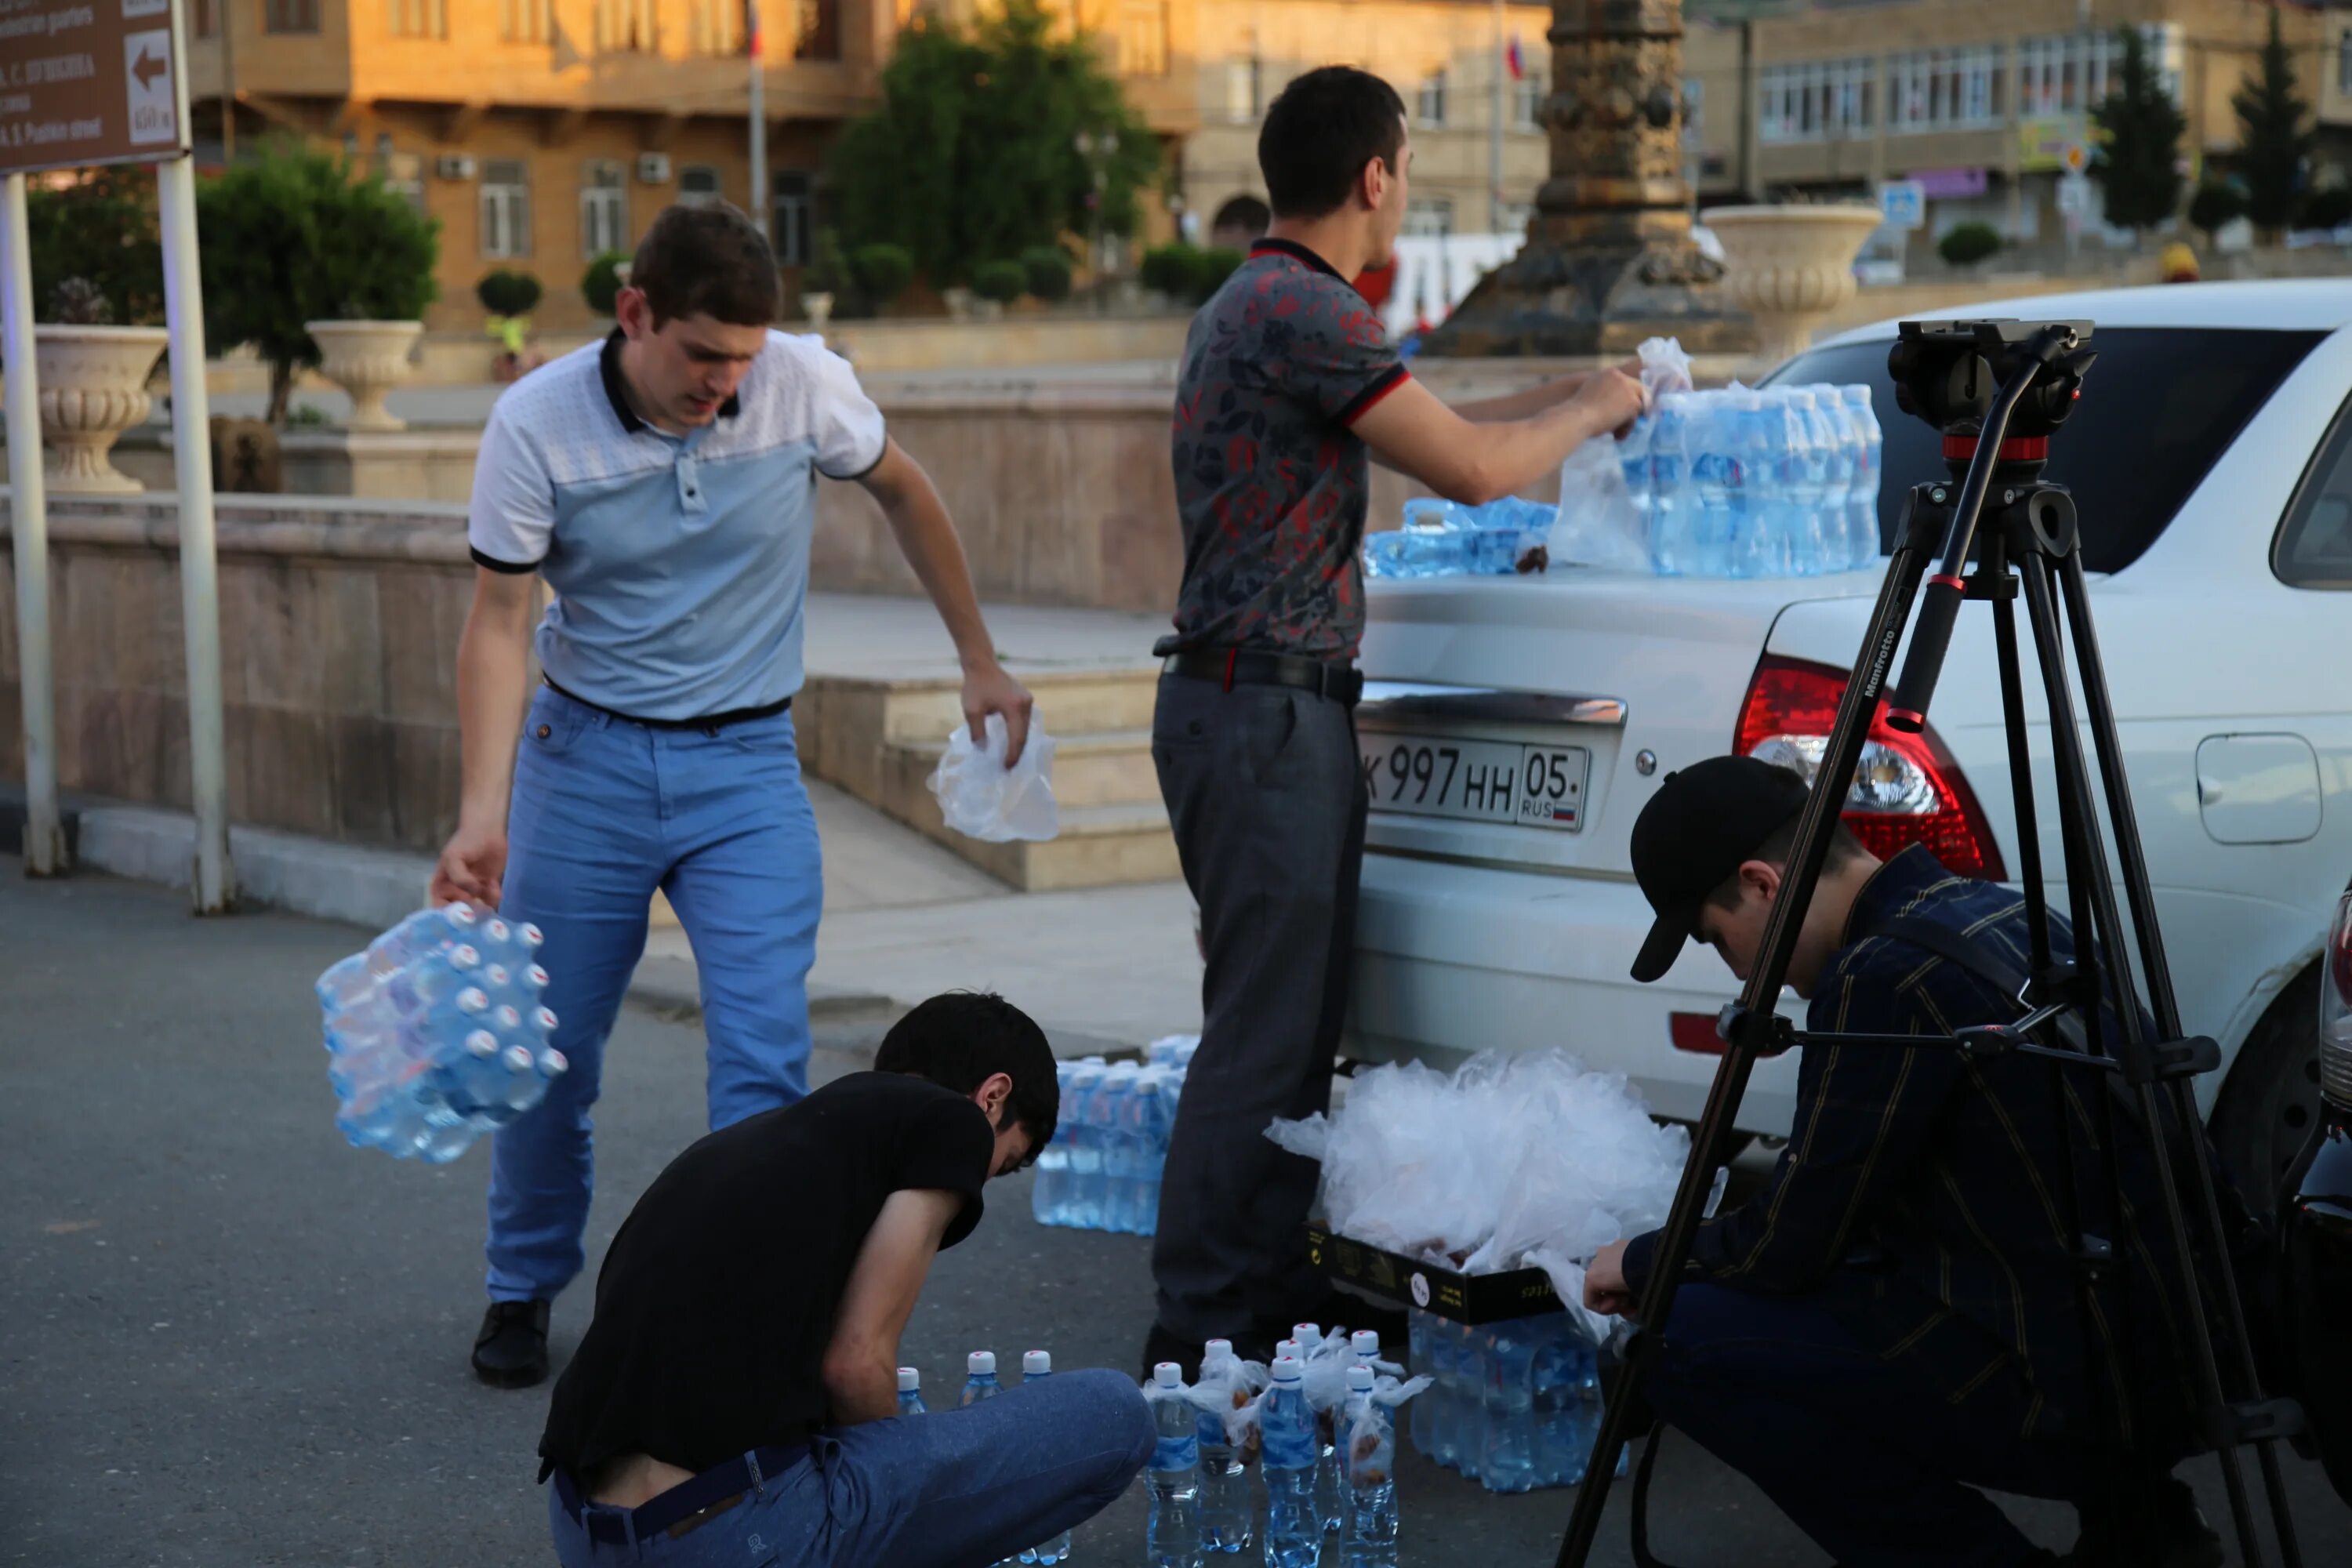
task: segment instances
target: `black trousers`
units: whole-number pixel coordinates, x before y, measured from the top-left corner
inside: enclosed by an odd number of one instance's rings
[[[1347,997],[1368,801],[1350,710],[1341,702],[1288,688],[1220,683],[1171,675],[1161,678],[1153,728],[1153,754],[1187,881],[1201,908],[1206,962],[1203,1036],[1188,1077],[1165,1165],[1153,1259],[1160,1324],[1184,1339],[1264,1337],[1319,1300],[1327,1288],[1307,1260],[1302,1235],[1320,1175],[1316,1163],[1280,1150],[1263,1135],[1269,1121],[1326,1110]]]

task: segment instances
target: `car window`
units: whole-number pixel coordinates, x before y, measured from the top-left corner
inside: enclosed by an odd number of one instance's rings
[[[2304,588],[2352,589],[2352,403],[2339,413],[2316,458],[2305,474],[2274,542],[2272,562],[2274,573],[2283,582]]]
[[[2099,357],[2086,375],[2076,410],[2053,439],[2046,478],[2072,488],[2082,517],[2084,564],[2093,572],[2118,572],[2135,561],[2158,538],[2190,493],[2262,404],[2324,335],[2316,332],[2229,329],[2119,328],[2096,330],[2091,342]],[[1911,486],[1947,476],[1937,431],[1898,409],[1886,364],[1890,338],[1811,349],[1768,379],[1771,382],[1868,384],[1885,436],[1879,501],[1883,551],[1888,549]],[[2341,493],[2352,498],[2352,474]]]

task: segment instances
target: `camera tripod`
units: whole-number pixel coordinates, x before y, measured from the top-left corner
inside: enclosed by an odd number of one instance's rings
[[[2088,1101],[2105,1170],[2105,1216],[2122,1214],[2116,1121],[2144,1129],[2169,1248],[2200,1441],[2219,1457],[2242,1563],[2301,1565],[2275,1444],[2302,1429],[2297,1405],[2262,1394],[2215,1173],[2205,1147],[2190,1080],[2220,1063],[2214,1041],[2183,1035],[2087,596],[2073,496],[2041,478],[2050,438],[2069,414],[2091,360],[2091,322],[1904,322],[1889,362],[1902,408],[1939,429],[1952,479],[1913,488],[1867,631],[1808,795],[1756,966],[1717,1024],[1727,1044],[1641,1298],[1641,1325],[1610,1384],[1604,1416],[1557,1563],[1581,1568],[1594,1542],[1620,1456],[1634,1431],[1642,1385],[1671,1310],[1717,1170],[1732,1153],[1735,1119],[1756,1060],[1793,1045],[1955,1050],[1980,1058],[2013,1054],[2046,1060],[2053,1074],[2108,1080]],[[1920,732],[1964,599],[1990,600],[2015,807],[2021,879],[2034,970],[2019,996],[2022,1017],[1961,1029],[1948,1044],[1919,1037],[1800,1032],[1774,1010],[1881,699],[1889,729]],[[2013,605],[2021,595],[2033,637],[2049,726],[2074,962],[2054,963]],[[2086,1338],[2096,1301],[2126,1275],[2120,1237],[2094,1234],[2068,1149],[2062,1189]],[[2123,1386],[2105,1393],[2093,1373],[2093,1417],[2104,1452],[2121,1453]],[[2072,649],[2118,866],[2111,868],[2069,679]],[[2241,1460],[2243,1447],[2255,1447],[2277,1550],[2266,1557]],[[2115,888],[2118,868],[2155,1030],[2151,1039],[2138,1001]],[[2095,1503],[2118,1521],[2140,1504],[2119,1464]],[[1921,608],[1900,680],[1885,687],[1916,596]]]

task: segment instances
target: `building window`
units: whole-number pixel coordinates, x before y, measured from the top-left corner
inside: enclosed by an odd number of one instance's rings
[[[690,26],[690,47],[696,54],[724,58],[743,52],[744,46],[742,0],[694,0]]]
[[[1446,122],[1447,97],[1447,71],[1441,67],[1424,79],[1419,88],[1416,96],[1415,115],[1419,123],[1433,127],[1443,127]]]
[[[793,54],[796,59],[817,61],[834,61],[841,58],[841,40],[838,0],[799,0],[796,16]]]
[[[1440,237],[1449,236],[1454,232],[1454,205],[1450,199],[1437,198],[1410,202],[1402,226],[1403,235],[1423,237]]]
[[[1768,144],[1845,139],[1868,132],[1875,118],[1876,61],[1865,58],[1768,67],[1759,74],[1759,139]],[[1696,79],[1685,82],[1686,92]]]
[[[1118,75],[1130,78],[1161,78],[1168,73],[1168,13],[1166,0],[1121,0],[1116,40]]]
[[[1230,59],[1224,63],[1222,115],[1229,123],[1242,124],[1255,122],[1262,113],[1261,88],[1261,61],[1254,57],[1244,59]]]
[[[425,213],[423,157],[419,153],[396,152],[390,133],[379,133],[374,143],[374,168],[383,186],[400,196],[421,216]]]
[[[2117,87],[2124,51],[2120,39],[2111,32],[2090,35],[2069,35],[2022,40],[2018,44],[2017,91],[2019,113],[2032,117],[2085,112],[2097,107]],[[2154,24],[2142,30],[2148,58],[2168,95],[2177,102],[2180,100],[2179,46],[2175,27]]]
[[[445,0],[390,0],[388,15],[393,36],[405,38],[446,39],[447,30]]]
[[[722,199],[719,171],[713,165],[686,165],[678,171],[677,205],[696,207],[715,205]]]
[[[266,0],[264,10],[264,31],[273,34],[316,34],[320,26],[318,0]]]
[[[776,261],[782,267],[803,267],[808,265],[812,255],[814,212],[814,179],[810,174],[799,171],[781,171],[772,175],[771,240]]]
[[[549,40],[548,0],[500,0],[499,34],[502,42],[541,44]]]
[[[591,258],[604,253],[627,248],[627,205],[624,169],[617,161],[590,160],[583,164],[580,197],[583,255]]]
[[[655,52],[659,43],[653,11],[653,0],[597,0],[593,17],[595,47],[601,52]]]
[[[194,35],[199,37],[209,37],[216,35],[217,20],[214,0],[194,0],[192,17]]]
[[[1529,69],[1513,83],[1513,123],[1521,130],[1540,130],[1540,110],[1548,90],[1548,82]]]
[[[530,255],[530,208],[527,165],[520,160],[495,159],[482,163],[479,193],[479,233],[481,255],[487,258],[521,258]]]
[[[1888,57],[1888,129],[1897,132],[1988,127],[1999,123],[2003,113],[2001,52],[1997,45],[1909,52]]]

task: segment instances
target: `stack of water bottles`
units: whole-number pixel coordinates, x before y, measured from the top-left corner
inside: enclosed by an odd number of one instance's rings
[[[538,929],[456,904],[415,913],[321,974],[314,987],[323,1013],[331,1082],[341,1104],[336,1124],[352,1144],[438,1163],[455,1160],[474,1140],[536,1105],[568,1063],[548,1042],[556,1016],[539,1002],[549,978],[531,956],[542,941]]]
[[[1059,1064],[1060,1108],[1056,1135],[1037,1159],[1032,1213],[1041,1224],[1145,1236],[1154,1235],[1169,1137],[1196,1038],[1172,1037],[1151,1046],[1144,1063],[1109,1063],[1097,1057]]]
[[[1413,1405],[1409,1437],[1418,1452],[1499,1494],[1574,1485],[1581,1482],[1603,1408],[1592,1344],[1566,1311],[1475,1326],[1459,1324],[1424,1310],[1413,1310],[1409,1318],[1412,1363],[1435,1380],[1429,1393]]]
[[[1871,567],[1881,556],[1878,504],[1882,433],[1865,384],[1741,387],[1664,394],[1619,448],[1638,537],[1646,542],[1651,568],[1659,574],[1743,578],[1805,576]]]
[[[1508,496],[1475,508],[1429,497],[1407,501],[1401,529],[1367,534],[1362,544],[1365,574],[1376,578],[1425,578],[1455,575],[1508,575],[1518,570],[1521,559],[1548,537],[1559,509],[1554,505]]]

